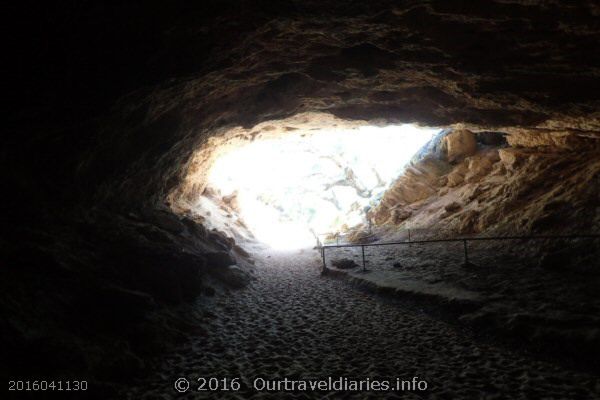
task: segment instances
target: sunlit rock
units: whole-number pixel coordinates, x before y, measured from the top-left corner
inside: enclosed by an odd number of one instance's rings
[[[445,137],[445,144],[447,151],[447,158],[449,162],[455,162],[460,160],[475,153],[477,149],[477,142],[475,136],[471,131],[464,129],[460,129],[452,132]]]

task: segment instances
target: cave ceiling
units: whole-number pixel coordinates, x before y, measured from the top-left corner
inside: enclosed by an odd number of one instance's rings
[[[282,119],[305,112],[325,112],[342,119],[359,119],[377,123],[410,122],[433,126],[460,124],[477,129],[506,130],[527,128],[531,132],[559,131],[596,138],[600,131],[600,23],[600,6],[594,1],[563,2],[557,1],[321,1],[237,1],[132,5],[75,5],[60,12],[49,8],[24,22],[33,39],[16,76],[22,80],[10,122],[34,126],[29,131],[46,155],[69,144],[57,170],[87,181],[96,180],[106,193],[106,182],[118,182],[119,193],[156,194],[163,196],[176,182],[194,150],[206,142],[207,137],[237,126],[249,128],[264,121]],[[49,147],[39,129],[40,124],[60,126],[60,134]],[[81,120],[101,119],[100,129],[81,130]]]

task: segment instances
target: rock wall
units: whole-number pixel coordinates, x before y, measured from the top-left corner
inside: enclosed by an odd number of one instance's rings
[[[484,1],[473,4],[453,0],[341,2],[333,1],[250,2],[234,0],[183,7],[176,1],[170,6],[148,3],[145,8],[109,6],[88,12],[83,19],[77,7],[49,14],[35,29],[45,29],[46,42],[30,41],[31,60],[19,56],[18,76],[36,76],[36,80],[22,80],[10,122],[19,132],[8,139],[7,163],[29,161],[10,182],[36,179],[37,186],[27,185],[12,207],[31,196],[57,197],[57,187],[42,182],[61,182],[59,193],[68,199],[125,203],[138,202],[160,202],[184,177],[193,152],[211,137],[235,126],[250,127],[258,123],[310,111],[327,112],[344,119],[360,119],[375,122],[416,122],[431,126],[445,126],[459,123],[488,130],[524,128],[535,137],[557,130],[569,136],[597,136],[600,129],[598,67],[599,59],[597,18],[600,12],[595,1],[582,1],[575,4],[552,1]],[[109,121],[103,118],[89,125],[82,118],[105,114],[107,101],[129,92],[115,105]],[[47,72],[41,84],[36,69],[43,61]],[[61,26],[79,28],[77,36],[61,30]],[[73,106],[84,102],[87,112],[75,112]]]
[[[506,134],[508,145],[485,145],[482,141],[490,142],[481,135],[477,144],[477,134],[465,129],[450,133],[443,139],[442,152],[438,154],[429,153],[422,159],[414,160],[403,175],[394,183],[372,215],[375,223],[396,225],[402,228],[427,229],[448,234],[467,234],[496,231],[526,234],[548,232],[579,234],[600,232],[600,211],[596,200],[600,197],[600,148],[595,138],[568,138],[573,136],[551,133],[533,138],[521,130],[513,134]]]
[[[305,3],[286,18],[277,18],[265,24],[220,56],[224,59],[222,68],[134,96],[128,101],[135,104],[133,112],[145,114],[143,130],[152,136],[163,133],[165,142],[174,144],[160,159],[142,159],[142,165],[160,165],[164,181],[171,177],[181,177],[182,165],[191,150],[220,128],[239,125],[249,127],[266,120],[274,120],[305,111],[324,111],[341,118],[385,122],[416,122],[431,126],[442,126],[460,123],[489,130],[519,127],[558,130],[571,134],[597,136],[600,124],[597,112],[598,96],[593,38],[596,33],[590,24],[596,9],[591,2],[577,9],[555,3],[508,3],[490,2],[475,9],[466,9],[462,2],[434,1],[394,5],[376,2],[348,7],[348,15],[332,17],[341,7],[327,3]],[[148,194],[154,194],[162,183],[138,173],[128,180],[139,190],[141,182],[148,182]],[[578,28],[565,28],[576,19]],[[157,125],[171,132],[161,132],[152,125]],[[163,121],[179,122],[174,127]]]
[[[598,2],[516,1],[369,1],[299,0],[286,2],[230,0],[199,2],[146,2],[142,5],[85,5],[75,2],[62,7],[21,4],[9,7],[10,19],[22,25],[10,36],[6,131],[0,152],[2,181],[8,190],[0,201],[3,217],[1,242],[3,259],[9,267],[2,270],[3,340],[15,349],[28,348],[63,354],[62,334],[40,334],[44,332],[72,332],[72,343],[86,347],[93,333],[77,330],[87,312],[127,303],[133,314],[152,304],[160,325],[169,325],[171,306],[204,286],[187,287],[193,264],[203,265],[201,276],[210,276],[210,255],[219,240],[165,210],[165,201],[184,181],[194,163],[195,152],[232,128],[252,129],[255,125],[309,112],[327,113],[344,120],[361,120],[376,124],[398,122],[509,133],[510,148],[473,154],[454,165],[426,159],[410,167],[411,189],[396,187],[379,219],[400,221],[409,213],[468,231],[519,223],[524,230],[555,226],[560,219],[584,228],[597,223],[597,144],[600,130]],[[87,309],[72,311],[81,290],[73,288],[95,288],[110,306],[90,305]],[[129,341],[117,342],[111,354],[126,354]],[[135,367],[136,353],[121,364]],[[102,365],[81,359],[69,365]],[[427,205],[435,197],[450,203]]]
[[[0,372],[25,377],[34,372],[51,376],[88,376],[95,386],[100,381],[120,381],[143,375],[150,366],[148,361],[190,333],[202,335],[205,316],[202,309],[189,306],[196,300],[224,294],[230,290],[240,288],[253,278],[252,260],[228,238],[216,231],[208,231],[192,220],[178,217],[167,209],[159,210],[149,208],[126,213],[95,209],[66,214],[61,225],[45,219],[44,224],[14,227],[9,238],[3,239],[0,307],[3,317],[1,324],[0,337],[5,344],[2,353],[3,365]]]

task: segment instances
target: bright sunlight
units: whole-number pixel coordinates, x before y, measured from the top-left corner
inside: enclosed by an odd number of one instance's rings
[[[217,159],[210,172],[208,184],[219,191],[222,196],[237,195],[238,210],[241,218],[257,239],[275,248],[283,249],[298,248],[314,245],[318,234],[339,232],[366,222],[365,211],[376,205],[383,193],[400,174],[407,163],[439,130],[408,125],[381,127],[367,126],[346,130],[324,130],[289,134],[280,138],[258,140],[227,152]]]

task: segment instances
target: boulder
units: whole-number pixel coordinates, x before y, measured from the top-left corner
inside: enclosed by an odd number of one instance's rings
[[[447,152],[447,158],[449,162],[456,162],[474,154],[477,150],[477,143],[475,135],[471,131],[464,129],[456,130],[446,136],[445,140]]]

